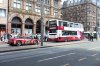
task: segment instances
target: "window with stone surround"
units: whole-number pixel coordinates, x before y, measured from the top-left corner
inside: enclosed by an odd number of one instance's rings
[[[93,11],[91,9],[87,9],[87,13],[89,14]]]
[[[40,5],[36,5],[35,8],[35,12],[39,13],[40,15],[41,13],[41,6]]]
[[[49,7],[45,7],[44,10],[45,14],[48,14],[49,16],[50,12],[50,8]]]
[[[58,7],[58,0],[54,0],[54,7]]]
[[[56,9],[54,9],[54,16],[58,16],[58,10]]]
[[[21,1],[19,0],[14,0],[13,5],[14,8],[21,8]]]
[[[6,9],[0,9],[0,17],[6,17]]]
[[[44,3],[49,5],[50,3],[50,1],[48,0],[44,0]]]
[[[26,10],[32,10],[32,3],[28,0],[26,2]]]

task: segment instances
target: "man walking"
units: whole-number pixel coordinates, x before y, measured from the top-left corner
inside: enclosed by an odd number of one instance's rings
[[[92,34],[91,32],[91,40],[93,43],[94,36],[93,32]]]
[[[89,32],[88,37],[88,41],[91,41],[91,36]]]

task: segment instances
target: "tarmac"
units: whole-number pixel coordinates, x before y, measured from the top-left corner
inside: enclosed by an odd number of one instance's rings
[[[90,41],[84,40],[80,41],[76,41],[68,42],[43,42],[43,46],[40,45],[42,44],[34,45],[30,45],[16,46],[11,46],[8,44],[2,43],[4,44],[0,44],[0,53],[7,52],[16,51],[27,50],[32,49],[45,48],[57,46],[70,45],[75,44],[86,43]]]

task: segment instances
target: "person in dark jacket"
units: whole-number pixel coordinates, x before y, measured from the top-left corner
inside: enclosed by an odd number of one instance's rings
[[[88,34],[88,41],[91,41],[91,36],[92,35]]]
[[[90,38],[92,42],[94,38],[94,34],[92,33],[91,33],[91,37]]]

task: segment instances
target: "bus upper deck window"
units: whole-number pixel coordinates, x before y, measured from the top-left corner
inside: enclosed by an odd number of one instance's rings
[[[66,26],[67,28],[67,22],[63,22],[63,26]]]
[[[59,21],[59,26],[63,26],[63,25],[62,21]]]

